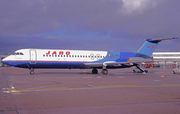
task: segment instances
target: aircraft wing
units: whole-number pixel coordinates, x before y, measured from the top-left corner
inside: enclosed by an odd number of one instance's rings
[[[84,65],[95,68],[97,67],[110,66],[115,66],[119,67],[117,66],[127,65],[128,66],[137,65],[141,63],[145,63],[152,62],[152,59],[150,58],[134,57],[130,58],[128,58],[127,61],[120,62],[112,61],[107,61],[103,63],[85,63]]]
[[[103,63],[84,63],[85,66],[94,67],[92,68],[101,67],[103,66]]]

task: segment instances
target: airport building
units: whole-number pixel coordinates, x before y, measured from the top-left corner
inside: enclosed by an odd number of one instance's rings
[[[161,67],[164,68],[168,67],[171,68],[171,67],[175,68],[176,66],[176,65],[180,64],[180,52],[154,52],[152,56],[154,61],[153,65],[154,63],[155,67],[156,65]]]

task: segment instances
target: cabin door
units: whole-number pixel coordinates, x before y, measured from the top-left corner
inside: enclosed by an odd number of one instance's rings
[[[37,61],[37,57],[36,50],[30,50],[30,64],[36,64]]]

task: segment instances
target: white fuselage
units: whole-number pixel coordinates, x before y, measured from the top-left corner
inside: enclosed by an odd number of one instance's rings
[[[102,62],[102,63],[106,60],[111,61],[116,59],[119,58],[119,53],[109,53],[109,55],[107,51],[95,51],[77,50],[63,50],[45,49],[20,49],[22,50],[18,50],[12,55],[11,55],[4,59],[2,60],[7,64],[13,66],[27,68],[87,68],[89,67],[84,67],[84,63],[95,62]]]

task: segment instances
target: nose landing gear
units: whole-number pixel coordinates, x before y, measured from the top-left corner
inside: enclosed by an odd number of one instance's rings
[[[34,73],[34,68],[30,68],[30,74],[33,75]]]

